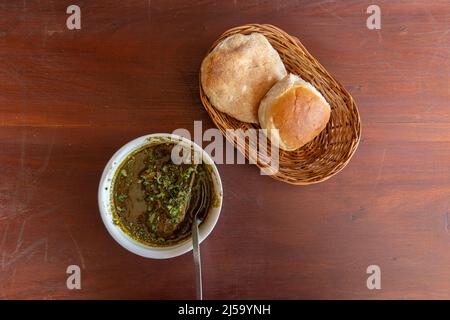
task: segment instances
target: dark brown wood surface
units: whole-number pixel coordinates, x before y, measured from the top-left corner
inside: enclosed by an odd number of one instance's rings
[[[202,120],[204,129],[214,127],[198,98],[198,69],[205,52],[220,34],[231,27],[253,22],[273,24],[298,37],[313,55],[349,89],[358,104],[362,121],[362,140],[354,158],[342,172],[326,182],[306,187],[288,185],[260,175],[256,167],[249,165],[219,165],[225,193],[221,217],[214,231],[202,246],[205,297],[211,299],[285,298],[290,299],[327,298],[450,298],[450,107],[449,103],[450,5],[449,1],[375,1],[381,8],[382,30],[369,30],[366,25],[368,1],[32,1],[5,1],[0,1],[0,298],[72,299],[111,298],[126,299],[195,298],[193,261],[190,253],[177,258],[161,261],[142,258],[127,252],[110,237],[101,221],[97,206],[97,187],[104,165],[116,150],[131,139],[149,133],[170,132],[178,128],[193,129],[193,120]],[[68,290],[66,268],[73,263],[81,267],[82,290]],[[72,3],[81,7],[81,30],[67,30],[66,9]],[[366,268],[373,264],[381,266],[382,290],[368,290]]]

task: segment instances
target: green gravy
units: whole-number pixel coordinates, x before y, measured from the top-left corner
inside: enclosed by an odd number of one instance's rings
[[[113,188],[112,192],[114,221],[128,234],[137,241],[152,246],[171,246],[189,238],[195,211],[195,206],[200,196],[200,186],[201,178],[206,186],[207,208],[198,214],[205,219],[214,202],[213,185],[210,166],[205,164],[184,164],[176,165],[171,160],[171,154],[174,143],[159,143],[144,147],[130,155],[119,167],[113,180]],[[194,170],[196,175],[191,188],[190,184]],[[190,200],[188,200],[189,189],[192,188]]]

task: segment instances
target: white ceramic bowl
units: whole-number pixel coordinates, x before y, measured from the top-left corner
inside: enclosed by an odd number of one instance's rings
[[[187,139],[177,135],[162,133],[157,133],[140,137],[128,143],[119,149],[112,157],[107,164],[103,172],[100,182],[98,192],[98,203],[102,219],[108,231],[117,242],[126,249],[138,255],[149,258],[160,259],[164,259],[178,256],[183,254],[192,250],[192,242],[191,238],[173,246],[165,247],[154,247],[148,246],[133,239],[127,234],[117,225],[113,223],[113,215],[111,207],[112,199],[112,186],[113,178],[117,169],[129,154],[142,147],[154,143],[159,140],[177,143],[187,147],[193,147],[194,151],[202,155],[203,162],[211,165],[213,176],[214,192],[219,197],[218,206],[211,208],[207,218],[199,227],[199,238],[201,242],[211,233],[219,217],[222,205],[223,191],[219,173],[215,164],[207,152],[193,142]]]

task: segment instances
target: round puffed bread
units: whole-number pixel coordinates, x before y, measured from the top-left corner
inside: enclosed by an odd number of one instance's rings
[[[213,49],[204,59],[201,66],[201,83],[204,91],[215,108],[243,122],[258,123],[258,110],[261,100],[273,85],[287,74],[285,67],[278,53],[261,33],[252,33],[248,35],[236,34],[226,38]]]
[[[289,74],[273,86],[262,100],[258,111],[260,125],[263,129],[267,129],[267,134],[272,143],[287,151],[293,151],[303,146],[315,138],[326,126],[330,118],[331,110],[330,106],[322,95],[312,84],[293,74]]]

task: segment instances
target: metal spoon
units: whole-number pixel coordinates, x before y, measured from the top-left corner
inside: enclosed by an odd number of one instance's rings
[[[198,227],[203,220],[203,216],[199,214],[206,208],[207,200],[207,188],[203,179],[200,182],[200,194],[193,209],[194,210],[191,233],[192,233],[193,251],[194,262],[195,266],[196,288],[196,295],[198,300],[203,300],[202,287],[201,260],[200,254],[199,239],[199,232]],[[196,165],[195,169],[191,177],[189,192],[188,194],[186,208],[190,206],[190,202],[191,198],[192,188],[196,173]]]
[[[195,266],[196,280],[196,291],[198,300],[203,300],[202,287],[201,260],[200,256],[199,237],[199,232],[198,227],[203,220],[204,216],[199,214],[206,208],[207,200],[206,191],[207,193],[206,187],[204,181],[201,182],[204,182],[200,184],[200,204],[197,208],[193,217],[192,229],[193,251],[194,262]]]

